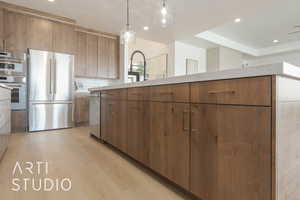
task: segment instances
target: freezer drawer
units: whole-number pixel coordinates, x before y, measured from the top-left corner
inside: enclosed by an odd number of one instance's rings
[[[69,128],[74,126],[73,111],[74,113],[74,106],[72,102],[67,102],[69,103],[30,103],[29,114],[29,131],[38,131],[56,129]]]

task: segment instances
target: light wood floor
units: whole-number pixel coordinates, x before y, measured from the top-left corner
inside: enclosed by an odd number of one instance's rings
[[[28,134],[13,134],[10,140],[9,148],[0,164],[0,199],[3,200],[161,200],[174,200],[191,199],[179,191],[148,171],[113,150],[91,138],[86,127],[71,129]],[[47,161],[49,164],[49,171],[48,175],[42,175],[33,178],[38,180],[41,176],[54,179],[67,177],[71,179],[72,183],[72,189],[68,192],[35,192],[31,188],[24,192],[15,192],[11,191],[13,178],[32,178],[32,175],[28,173],[21,175],[12,175],[13,169],[17,161],[24,162]]]

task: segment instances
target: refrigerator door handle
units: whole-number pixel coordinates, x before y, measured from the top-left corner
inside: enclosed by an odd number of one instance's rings
[[[49,72],[50,76],[50,82],[49,86],[50,90],[49,88],[50,93],[48,94],[52,95],[52,60],[53,59],[49,58],[49,62],[50,66],[49,68],[50,70],[50,74]]]
[[[57,64],[55,54],[54,56],[54,66],[53,64],[54,71],[54,75],[53,79],[54,77],[53,82],[54,85],[53,88],[54,86],[53,90],[54,94],[56,94],[57,84],[57,79],[56,81],[57,77],[56,72],[57,72],[56,67],[57,69]]]

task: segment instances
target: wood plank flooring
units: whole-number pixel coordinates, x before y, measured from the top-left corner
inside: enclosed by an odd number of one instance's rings
[[[100,200],[176,200],[191,199],[191,197],[181,192],[158,177],[121,154],[98,142],[89,136],[87,127],[69,129],[27,134],[13,134],[10,140],[9,148],[0,164],[0,199],[7,200]],[[27,191],[15,192],[11,190],[14,186],[12,183],[12,178],[34,178],[38,181],[40,177],[44,178],[61,179],[65,177],[70,178],[72,182],[72,189],[68,192],[59,191],[39,192],[33,190],[29,183]],[[35,162],[37,161],[47,161],[49,165],[49,173],[46,175],[42,173],[38,176],[37,174],[32,175],[27,172],[22,174],[18,173],[13,176],[13,168],[17,162]]]

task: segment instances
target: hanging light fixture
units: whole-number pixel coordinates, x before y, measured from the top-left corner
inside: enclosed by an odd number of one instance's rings
[[[127,44],[135,41],[135,32],[131,29],[130,25],[129,16],[130,18],[129,14],[130,16],[129,9],[129,0],[127,0],[127,19],[126,26],[124,30],[122,30],[120,36],[121,34],[120,40],[121,44]]]
[[[167,23],[168,12],[166,2],[166,0],[162,0],[162,6],[161,11],[162,17],[161,22],[163,27],[166,27]]]
[[[163,17],[166,17],[167,13],[168,14],[166,6],[166,0],[163,0],[162,5],[161,13]]]

